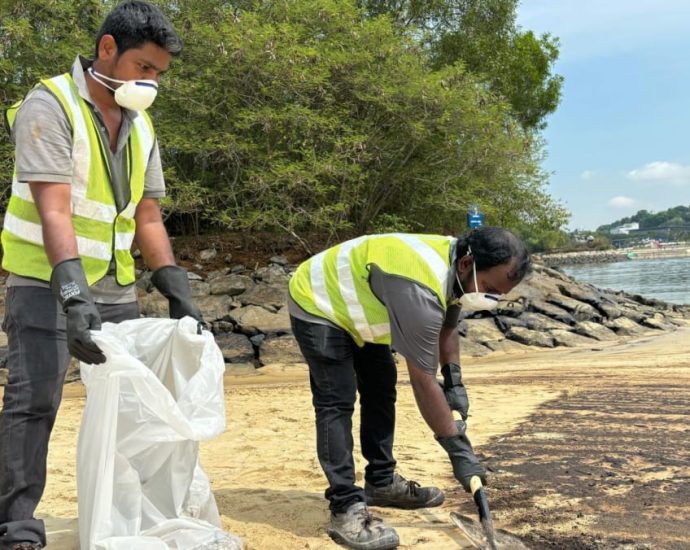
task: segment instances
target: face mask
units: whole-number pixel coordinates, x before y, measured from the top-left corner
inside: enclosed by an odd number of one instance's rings
[[[497,308],[499,297],[495,295],[486,293],[478,292],[465,293],[456,270],[456,279],[463,294],[457,301],[464,312],[491,311]],[[473,268],[474,286],[477,290],[476,263],[473,260]],[[467,255],[471,255],[471,248],[468,247]]]
[[[92,77],[101,84],[114,92],[114,98],[117,104],[124,108],[137,111],[142,111],[148,108],[152,104],[156,97],[158,88],[156,81],[152,80],[129,80],[125,81],[111,78],[96,72],[91,66],[88,70]],[[103,79],[122,84],[118,88],[114,88],[107,84]]]

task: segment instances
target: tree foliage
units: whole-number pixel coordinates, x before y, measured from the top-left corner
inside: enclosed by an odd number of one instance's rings
[[[560,100],[562,77],[553,73],[553,67],[558,57],[558,40],[547,33],[537,38],[531,30],[524,31],[516,25],[516,11],[519,0],[361,0],[360,3],[371,16],[387,14],[402,28],[406,30],[428,49],[431,66],[439,68],[460,62],[470,72],[480,77],[494,93],[506,99],[511,106],[512,113],[525,129],[542,129],[545,125],[545,117],[556,109]]]
[[[314,230],[338,237],[356,233],[389,230],[460,232],[468,204],[480,204],[490,222],[526,231],[548,231],[564,223],[568,214],[546,194],[546,177],[539,168],[543,147],[536,132],[526,129],[512,105],[485,85],[485,79],[460,63],[430,65],[428,53],[411,34],[402,33],[390,14],[376,15],[358,8],[352,0],[286,0],[279,2],[204,0],[159,0],[185,41],[185,49],[161,84],[158,98],[150,110],[159,135],[169,192],[164,204],[173,231],[250,230],[278,230],[300,235]],[[10,6],[0,3],[0,94],[5,105],[19,99],[39,79],[68,69],[77,52],[92,55],[97,27],[113,3],[84,0],[23,0]],[[11,176],[11,151],[6,139],[0,151],[0,176],[7,187]]]

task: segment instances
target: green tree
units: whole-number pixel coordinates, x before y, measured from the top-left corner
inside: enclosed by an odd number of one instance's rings
[[[548,33],[538,37],[531,31],[524,31],[516,25],[516,11],[519,0],[361,0],[361,4],[371,16],[389,15],[428,49],[432,66],[438,68],[461,62],[469,72],[481,77],[493,92],[505,98],[511,106],[513,114],[525,129],[543,129],[547,115],[555,111],[560,100],[563,77],[552,72],[558,56],[559,41]]]

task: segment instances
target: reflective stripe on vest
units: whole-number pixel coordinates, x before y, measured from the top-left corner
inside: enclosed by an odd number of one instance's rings
[[[369,284],[369,266],[373,264],[388,274],[407,278],[430,289],[438,298],[444,310],[446,306],[446,291],[450,269],[450,255],[453,238],[443,236],[403,234],[383,234],[360,237],[343,243],[320,253],[300,265],[290,281],[290,293],[295,302],[307,312],[327,319],[347,331],[360,346],[366,342],[390,344],[390,322],[386,308],[374,295]]]
[[[59,100],[72,129],[72,160],[71,209],[78,250],[83,263],[88,283],[92,284],[107,274],[111,260],[115,260],[117,282],[123,286],[135,282],[134,261],[130,253],[135,231],[134,212],[143,195],[146,166],[155,142],[155,134],[149,116],[142,111],[135,117],[126,150],[129,173],[130,203],[118,214],[112,190],[106,149],[109,145],[103,143],[89,106],[80,96],[77,88],[69,73],[40,82]],[[45,254],[41,222],[28,184],[17,180],[15,169],[12,186],[12,193],[4,222],[2,241],[4,250],[3,267],[8,271],[21,275],[48,281],[52,270]],[[8,109],[6,116],[9,127],[13,125],[20,102]]]

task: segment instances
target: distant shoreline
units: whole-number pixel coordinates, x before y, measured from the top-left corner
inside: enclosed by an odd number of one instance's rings
[[[556,267],[566,265],[605,263],[651,259],[658,259],[679,258],[690,257],[690,245],[683,243],[683,245],[674,247],[664,248],[639,248],[621,249],[597,251],[587,251],[563,253],[534,255],[536,261],[540,261],[545,265],[549,267]]]

